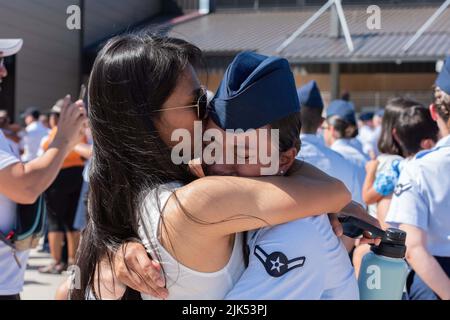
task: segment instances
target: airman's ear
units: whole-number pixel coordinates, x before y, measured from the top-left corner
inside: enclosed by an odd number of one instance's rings
[[[431,104],[429,107],[430,112],[431,116],[434,121],[438,121],[439,116],[437,110],[436,106],[435,104]]]
[[[280,154],[279,170],[280,174],[282,171],[283,175],[288,172],[295,160],[298,152],[297,153],[297,148],[293,147],[288,150]]]
[[[341,138],[340,134],[338,132],[335,128],[335,127],[329,124],[328,123],[328,127],[329,133],[333,139],[337,140]]]
[[[319,127],[320,129],[323,125],[326,119],[322,117],[320,123]]]

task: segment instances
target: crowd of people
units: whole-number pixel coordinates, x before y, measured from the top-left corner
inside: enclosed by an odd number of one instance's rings
[[[29,205],[36,203],[37,199],[49,189],[60,174],[62,166],[68,154],[78,146],[85,135],[87,123],[85,106],[83,101],[73,102],[70,96],[66,96],[60,103],[58,126],[58,132],[53,134],[53,140],[47,144],[45,150],[41,150],[43,140],[50,136],[56,125],[54,111],[49,122],[52,129],[48,128],[45,120],[36,108],[28,108],[22,115],[25,126],[24,130],[18,125],[10,123],[9,116],[6,111],[1,111],[0,150],[0,223],[1,238],[0,245],[0,295],[3,300],[18,299],[24,283],[24,277],[30,250],[17,250],[6,242],[14,233],[16,227],[18,204]],[[16,54],[21,48],[23,43],[22,39],[0,39],[0,80],[6,79],[8,72],[4,63],[4,58]],[[66,213],[66,208],[61,212],[52,212],[49,206],[49,219],[59,220],[61,215]],[[60,242],[55,247],[61,246]]]
[[[57,177],[45,192],[46,208],[48,216],[45,239],[40,251],[50,253],[54,262],[39,269],[39,273],[50,274],[60,274],[75,263],[75,257],[79,240],[80,232],[84,226],[86,211],[86,187],[82,190],[84,180],[88,167],[87,165],[92,153],[92,142],[89,129],[85,128],[85,134],[80,141],[64,160]],[[0,116],[1,128],[8,143],[15,155],[20,156],[22,163],[28,163],[43,155],[49,148],[55,137],[58,130],[58,122],[62,108],[65,103],[65,99],[60,99],[55,104],[46,114],[42,114],[37,107],[28,107],[21,115],[24,125],[23,129],[19,124],[10,123],[8,113],[4,110],[0,110]]]
[[[229,66],[215,94],[205,92],[196,74],[202,55],[200,49],[183,40],[151,35],[128,34],[111,39],[98,54],[90,76],[88,109],[83,101],[72,102],[70,96],[57,101],[46,116],[36,108],[28,108],[22,115],[25,127],[10,123],[7,111],[0,111],[0,230],[7,234],[14,218],[16,203],[32,203],[44,193],[48,217],[46,242],[54,263],[39,269],[43,273],[59,274],[72,264],[78,267],[76,288],[64,283],[58,291],[57,299],[308,299],[359,300],[357,280],[363,259],[377,239],[347,237],[347,225],[338,223],[337,215],[353,216],[385,230],[393,226],[407,232],[407,260],[410,269],[403,299],[420,300],[450,299],[450,57],[446,61],[432,89],[434,98],[427,106],[407,97],[393,97],[384,107],[358,114],[349,93],[325,106],[318,84],[314,80],[298,89],[287,59],[244,52],[238,55]],[[201,141],[204,150],[214,148],[222,153],[242,148],[243,161],[221,162],[207,163],[192,156],[189,163],[174,164],[172,151],[178,142],[173,140],[173,132],[181,128],[195,136],[195,123],[200,121],[205,131],[211,130],[223,138]],[[10,248],[0,243],[0,299],[20,299],[28,252],[16,252],[22,266],[17,266]],[[270,176],[260,173],[268,165],[259,158],[252,159],[252,150],[277,150],[277,172]],[[229,130],[278,130],[261,137],[254,143],[238,144],[240,132],[229,135]],[[3,49],[11,40],[0,40],[0,60]],[[0,78],[8,75],[3,63],[0,67]],[[17,42],[10,55],[18,52],[22,43]]]

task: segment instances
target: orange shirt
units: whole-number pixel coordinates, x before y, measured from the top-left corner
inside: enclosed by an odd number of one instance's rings
[[[77,153],[73,151],[71,151],[65,159],[64,161],[61,169],[65,169],[67,168],[84,166],[84,164],[85,160]],[[57,132],[57,127],[54,127],[49,134],[48,138],[44,141],[42,146],[45,151],[48,150],[49,146],[53,141]],[[87,140],[86,137],[84,137],[82,142],[87,144]]]

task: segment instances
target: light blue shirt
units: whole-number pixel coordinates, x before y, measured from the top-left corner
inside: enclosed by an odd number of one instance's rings
[[[357,202],[363,204],[362,195],[361,193],[362,187],[358,178],[358,169],[355,165],[351,163],[338,153],[332,150],[325,145],[323,140],[320,136],[312,134],[301,134],[301,150],[297,157],[298,159],[313,165],[333,177],[343,182],[352,194],[352,199]]]
[[[362,153],[364,153],[364,147],[360,140],[357,139],[357,138],[353,138],[351,139],[347,139],[348,142],[359,151]]]
[[[376,155],[378,155],[378,150],[377,145],[379,137],[380,130],[376,130],[379,128],[372,128],[366,125],[365,125],[360,128],[359,129],[359,134],[356,139],[362,144],[363,152],[368,155],[372,152]]]
[[[248,243],[250,251],[248,267],[231,291],[227,294],[226,299],[235,300],[359,300],[359,292],[355,275],[347,252],[340,240],[336,236],[333,231],[326,215],[316,217],[301,219],[281,225],[249,232],[248,237]]]
[[[425,231],[427,235],[427,245],[429,253],[435,256],[450,257],[450,135],[439,141],[435,148],[418,154],[414,160],[406,164],[401,173],[387,217],[386,222],[394,225],[405,224],[411,225],[419,228]]]
[[[369,159],[368,156],[363,153],[362,148],[361,149],[356,145],[357,141],[359,146],[360,145],[359,141],[355,139],[340,139],[335,141],[331,147],[331,149],[343,156],[347,160],[353,164],[356,167],[359,184],[362,186],[364,183],[365,177],[366,175],[365,166]]]

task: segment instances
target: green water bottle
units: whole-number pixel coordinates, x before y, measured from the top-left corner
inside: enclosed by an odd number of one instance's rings
[[[372,246],[371,251],[363,257],[358,282],[361,300],[401,300],[404,292],[408,271],[408,267],[405,259],[406,247],[405,243],[406,239],[406,232],[392,228],[387,230],[378,246]]]

